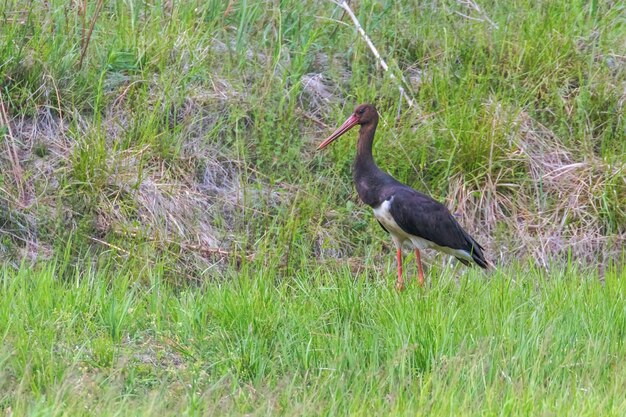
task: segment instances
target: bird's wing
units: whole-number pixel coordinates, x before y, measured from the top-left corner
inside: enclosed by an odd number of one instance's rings
[[[476,251],[475,247],[482,249],[462,228],[445,206],[429,197],[407,187],[397,190],[393,195],[393,199],[391,203],[390,212],[397,224],[406,232],[430,241],[440,246],[464,250],[469,252]]]

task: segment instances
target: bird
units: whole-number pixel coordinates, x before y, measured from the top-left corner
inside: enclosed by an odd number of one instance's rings
[[[380,169],[374,161],[372,150],[375,133],[380,117],[374,105],[362,104],[357,106],[348,119],[317,147],[317,151],[323,149],[357,125],[360,125],[356,155],[352,170],[353,181],[360,200],[372,208],[374,216],[382,228],[390,234],[396,249],[397,271],[396,289],[400,291],[405,289],[402,265],[402,246],[407,243],[414,249],[418,268],[418,278],[420,287],[424,285],[424,276],[420,250],[433,249],[455,257],[462,263],[468,266],[474,263],[484,269],[492,268],[492,264],[485,258],[483,247],[465,231],[446,207],[431,197],[408,186]]]

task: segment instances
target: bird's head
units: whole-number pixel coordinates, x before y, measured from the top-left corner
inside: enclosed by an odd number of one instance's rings
[[[367,125],[378,120],[378,114],[376,108],[370,104],[361,104],[356,107],[354,111],[346,121],[331,135],[318,146],[317,150],[321,150],[355,126],[358,125]]]

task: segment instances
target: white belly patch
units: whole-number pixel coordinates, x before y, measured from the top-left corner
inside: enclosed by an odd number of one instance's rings
[[[402,230],[401,228],[394,219],[390,212],[391,205],[393,202],[394,196],[391,199],[383,201],[379,206],[373,209],[376,218],[392,236],[396,245],[401,244],[407,240],[411,240],[411,235]]]
[[[394,197],[389,198],[391,199],[385,201],[373,209],[374,215],[377,219],[391,235],[396,247],[400,248],[404,242],[409,242],[414,249],[427,249],[431,248],[456,257],[470,261],[473,261],[471,256],[466,250],[455,249],[440,246],[429,240],[411,234],[404,231],[396,222],[390,212]]]

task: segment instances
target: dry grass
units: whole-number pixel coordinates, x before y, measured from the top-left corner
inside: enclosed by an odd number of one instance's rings
[[[603,202],[604,192],[619,193],[618,199],[626,200],[626,165],[613,165],[596,156],[583,155],[567,148],[555,133],[533,119],[525,112],[519,112],[511,126],[509,137],[511,147],[506,159],[500,162],[503,167],[485,176],[482,183],[470,182],[462,175],[458,175],[451,180],[449,198],[451,210],[461,214],[465,222],[501,261],[530,257],[546,269],[555,258],[566,259],[571,255],[581,263],[596,262],[603,264],[617,256],[626,242],[626,230],[607,231]],[[527,181],[513,181],[513,172],[522,165]],[[504,230],[506,239],[494,241],[498,231]],[[617,213],[624,218],[626,213],[619,207]]]

